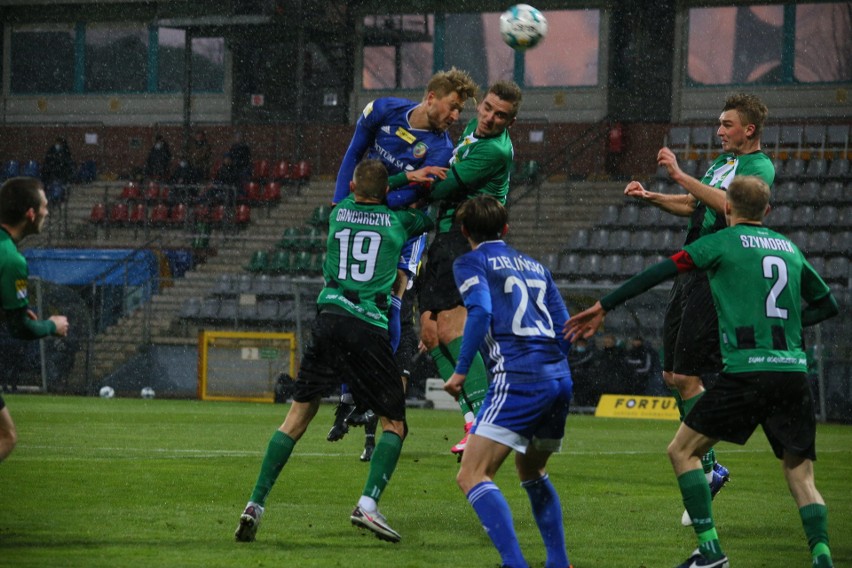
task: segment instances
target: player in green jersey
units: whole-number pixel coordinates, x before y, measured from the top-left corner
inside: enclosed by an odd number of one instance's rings
[[[423,270],[419,292],[421,320],[434,320],[438,326],[421,325],[423,331],[435,329],[435,333],[423,333],[421,339],[435,362],[441,376],[445,382],[452,376],[460,350],[466,317],[466,311],[454,281],[452,266],[455,258],[469,251],[469,245],[454,219],[455,211],[459,204],[476,195],[489,194],[505,205],[509,189],[509,179],[513,156],[513,147],[507,130],[514,122],[522,100],[521,89],[514,82],[500,81],[491,86],[483,99],[477,106],[477,115],[466,127],[455,149],[446,177],[433,185],[427,200],[441,203],[438,221],[438,232],[428,251],[428,258]],[[487,392],[488,384],[487,374],[481,356],[477,354],[468,374],[459,402],[465,419],[465,437],[450,450],[459,456],[464,451],[468,432]]]
[[[565,327],[566,338],[589,337],[599,328],[607,311],[676,274],[699,269],[707,273],[718,318],[723,368],[721,375],[685,417],[667,450],[700,546],[680,568],[728,567],[728,560],[721,548],[712,515],[711,493],[703,474],[701,456],[720,439],[744,445],[757,426],[761,425],[776,456],[781,460],[783,472],[799,511],[815,567],[832,567],[827,530],[827,513],[824,501],[815,486],[813,468],[816,424],[811,393],[807,380],[807,360],[802,342],[802,327],[815,324],[838,313],[838,306],[828,287],[791,240],[761,225],[769,206],[769,186],[756,176],[737,176],[728,187],[725,212],[730,227],[693,241],[669,259],[649,267],[600,300],[594,306],[570,318]]]
[[[388,187],[387,170],[377,160],[364,160],[356,167],[351,185],[354,194],[342,200],[331,212],[326,257],[323,267],[325,284],[317,300],[318,314],[312,326],[311,340],[303,355],[290,409],[284,421],[269,442],[256,484],[235,533],[236,541],[254,541],[267,497],[293,449],[318,411],[320,400],[340,386],[342,377],[346,378],[357,405],[371,409],[379,416],[383,432],[375,448],[363,493],[350,518],[352,524],[370,530],[380,539],[396,542],[401,538],[378,511],[377,503],[395,469],[407,429],[405,421],[405,394],[389,341],[387,312],[401,248],[409,237],[428,231],[433,225],[433,221],[418,209],[392,210],[383,203]]]
[[[647,192],[639,182],[633,181],[625,187],[625,194],[645,201],[675,215],[689,217],[685,242],[690,243],[700,237],[726,227],[724,211],[726,189],[736,175],[752,175],[762,178],[771,189],[775,175],[774,168],[769,157],[761,151],[760,136],[769,111],[757,96],[737,93],[727,98],[719,119],[717,134],[721,141],[723,153],[714,161],[700,180],[689,176],[680,169],[675,154],[667,147],[658,152],[658,164],[666,168],[672,180],[686,191],[680,195]],[[706,275],[701,272],[689,272],[678,275],[672,288],[664,321],[663,362],[663,378],[676,400],[682,419],[703,394],[705,386],[701,376],[707,378],[720,371],[721,365],[718,337],[718,323]],[[729,480],[729,470],[716,462],[715,452],[711,447],[703,461],[705,475],[714,496]],[[692,523],[685,511],[681,521],[686,527]]]
[[[40,233],[48,216],[48,204],[41,180],[29,177],[17,177],[7,180],[0,188],[0,309],[0,314],[5,321],[11,335],[16,338],[33,340],[49,336],[66,336],[68,329],[67,317],[60,315],[53,315],[42,321],[28,307],[28,271],[26,259],[17,249],[17,245],[25,236]],[[3,399],[0,394],[0,463],[10,454],[16,444],[17,436],[15,425]]]

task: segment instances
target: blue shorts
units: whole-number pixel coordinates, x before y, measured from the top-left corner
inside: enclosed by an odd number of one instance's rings
[[[406,271],[410,279],[416,275],[418,266],[425,250],[427,242],[428,233],[425,233],[411,238],[405,242],[401,251],[398,265],[398,269]]]
[[[490,385],[484,401],[470,432],[510,447],[520,453],[525,453],[530,443],[538,450],[554,453],[561,450],[565,424],[568,415],[573,386],[570,376],[557,379],[533,382],[507,382],[504,374],[498,374]]]

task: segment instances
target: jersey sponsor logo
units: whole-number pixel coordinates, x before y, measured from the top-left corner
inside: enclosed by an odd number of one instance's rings
[[[365,118],[369,116],[372,113],[374,101],[372,101],[367,104],[362,112],[362,116]]]
[[[737,159],[734,157],[730,157],[725,163],[721,165],[713,172],[712,177],[708,185],[718,188],[727,188],[730,183],[733,179],[738,163]]]
[[[376,226],[391,227],[391,217],[390,213],[386,213],[363,211],[352,210],[344,208],[339,208],[336,217],[336,221],[372,226]]]
[[[459,293],[463,295],[466,291],[472,287],[480,282],[478,276],[474,276],[469,278],[462,283],[459,287]]]
[[[393,154],[384,148],[377,142],[374,145],[374,150],[385,163],[389,170],[389,173],[402,171],[405,167],[406,164],[400,159],[396,158]]]
[[[806,365],[807,361],[806,357],[786,356],[788,357],[776,356],[751,356],[747,359],[749,364],[758,364],[767,363],[781,365]]]
[[[545,274],[545,269],[541,264],[531,259],[520,256],[511,257],[505,256],[488,257],[492,270],[516,270],[521,272],[526,271],[531,271],[541,275]]]
[[[413,156],[419,159],[425,156],[429,147],[421,141],[416,144],[413,149]]]
[[[399,127],[395,133],[395,135],[404,140],[408,143],[411,144],[416,141],[416,137],[411,133],[402,127]]]
[[[795,252],[792,245],[788,240],[779,238],[750,235],[740,235],[741,244],[743,248],[757,248],[778,251]]]
[[[16,295],[17,300],[23,300],[27,299],[28,293],[27,280],[15,280]]]

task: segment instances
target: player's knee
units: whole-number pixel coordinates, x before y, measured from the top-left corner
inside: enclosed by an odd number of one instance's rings
[[[0,459],[8,455],[15,447],[17,443],[17,434],[15,430],[0,430]]]

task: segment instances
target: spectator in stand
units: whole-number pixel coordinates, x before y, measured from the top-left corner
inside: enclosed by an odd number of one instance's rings
[[[161,134],[157,134],[153,145],[150,150],[146,161],[144,174],[148,177],[157,180],[165,180],[169,178],[169,173],[172,157],[170,147]]]
[[[177,166],[171,176],[170,180],[172,184],[181,185],[187,185],[197,183],[199,180],[195,170],[190,164],[188,159],[183,155],[179,160]]]
[[[626,394],[631,392],[629,370],[626,365],[624,351],[621,345],[619,345],[615,336],[611,334],[605,334],[602,339],[602,345],[597,357],[596,374],[597,396],[593,404],[597,404],[597,398],[603,394]]]
[[[194,172],[194,177],[196,182],[207,181],[210,177],[210,173],[212,158],[212,151],[210,146],[207,141],[206,134],[204,131],[197,131],[194,136],[194,140],[190,145],[188,152],[188,158],[189,164]]]
[[[229,150],[234,164],[240,175],[241,181],[246,181],[251,178],[252,170],[252,164],[251,151],[248,145],[244,140],[243,135],[241,131],[235,131],[234,136],[233,143]]]
[[[625,361],[628,372],[630,388],[623,394],[651,394],[650,390],[654,390],[661,380],[659,357],[654,349],[644,343],[644,339],[637,334],[631,340],[630,348],[625,353]]]
[[[574,404],[578,406],[592,406],[596,404],[599,393],[594,392],[595,371],[597,351],[593,342],[589,342],[585,339],[577,338],[567,356],[574,384]]]
[[[62,137],[57,137],[53,145],[47,150],[42,167],[42,180],[47,186],[56,181],[64,185],[69,184],[73,177],[74,171],[74,163],[66,140]]]
[[[222,164],[214,178],[212,186],[208,188],[206,196],[208,201],[212,203],[225,203],[232,204],[241,188],[242,177],[236,165],[230,152],[226,152],[223,157]]]

